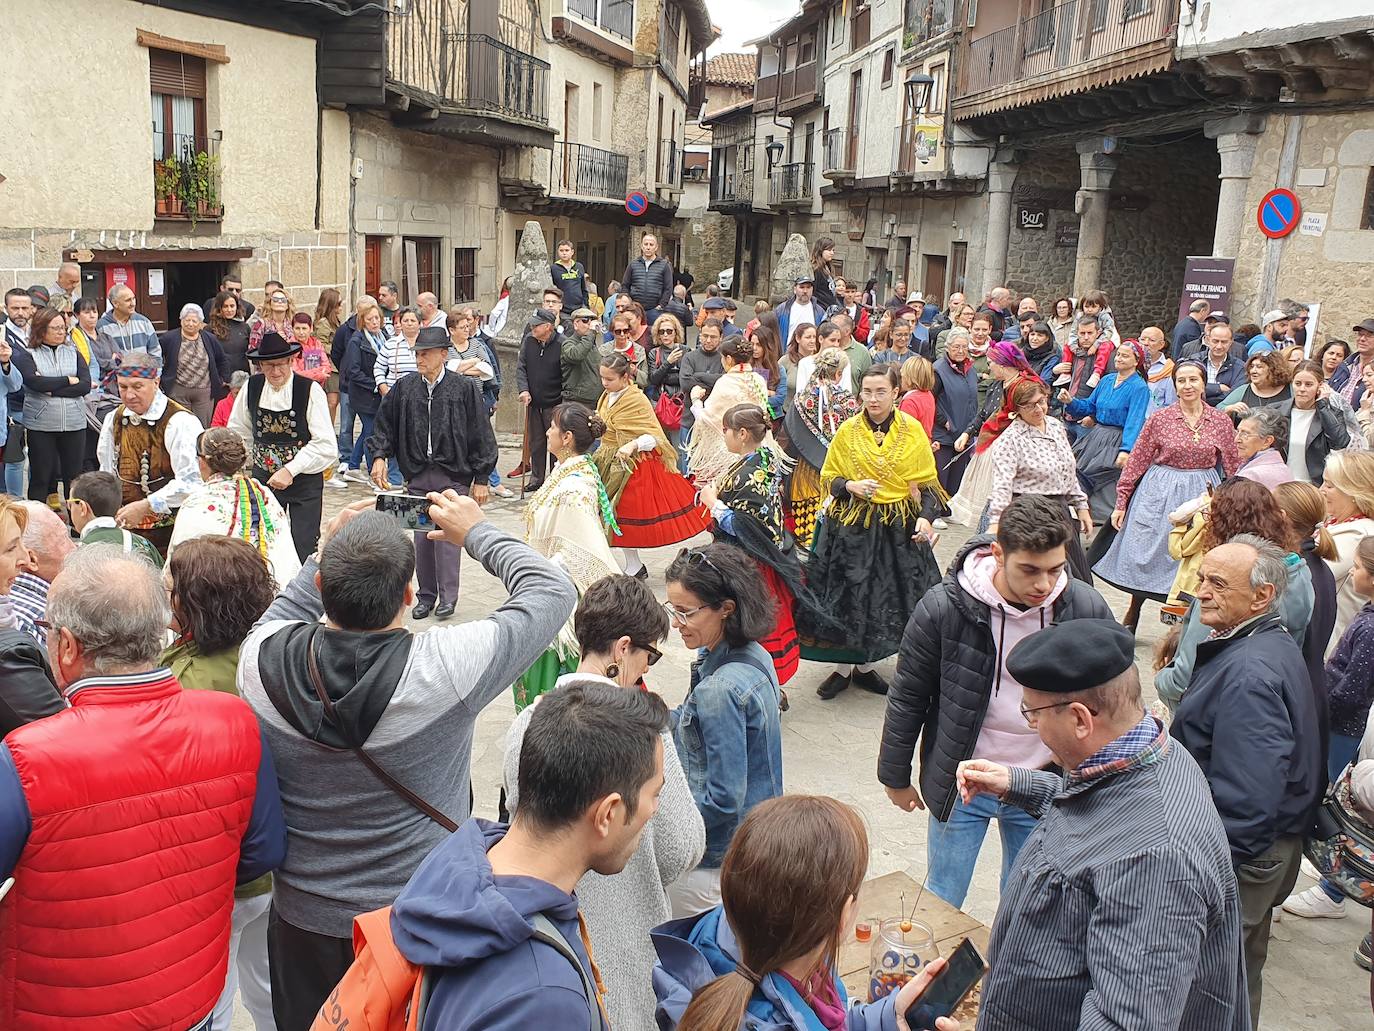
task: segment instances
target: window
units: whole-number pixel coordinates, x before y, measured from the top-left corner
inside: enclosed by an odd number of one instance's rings
[[[851,20],[851,50],[859,50],[870,42],[871,7],[867,4],[863,4],[856,7]]]
[[[476,300],[476,248],[454,248],[454,286],[453,299],[454,303]]]
[[[205,102],[207,73],[205,59],[157,49],[149,49],[152,124],[153,128],[153,158],[160,159],[198,153],[207,150],[207,133]]]
[[[794,69],[797,63],[797,42],[794,40],[788,42],[783,48],[781,60],[781,72],[785,73]]]
[[[938,64],[930,67],[928,72],[933,80],[926,108],[926,113],[938,115],[943,113],[943,96],[945,73],[945,64]]]
[[[592,136],[595,141],[600,142],[603,137],[602,132],[603,88],[600,83],[594,83],[592,89]]]
[[[1367,230],[1374,229],[1374,168],[1371,168],[1367,181],[1361,220],[1360,228]]]
[[[890,47],[884,52],[883,59],[881,82],[881,87],[884,88],[891,86],[894,77],[895,55],[895,47]]]
[[[402,242],[403,272],[401,287],[403,304],[413,305],[418,294],[428,292],[440,295],[440,240],[428,238],[404,237]]]
[[[1124,19],[1129,19],[1145,15],[1150,13],[1152,6],[1152,0],[1125,0],[1124,7]]]
[[[814,35],[809,35],[801,38],[799,44],[799,64],[806,64],[814,61],[816,52],[816,39]]]

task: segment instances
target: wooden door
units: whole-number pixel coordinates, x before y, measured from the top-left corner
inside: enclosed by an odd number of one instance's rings
[[[364,290],[370,296],[375,297],[382,281],[381,267],[383,238],[378,236],[366,236],[365,241],[365,259],[364,263],[365,275]]]
[[[170,328],[168,320],[167,277],[167,268],[162,264],[153,265],[136,265],[136,272],[138,311],[145,316],[161,331]]]
[[[947,258],[943,255],[925,254],[924,258],[925,264],[925,273],[922,289],[923,297],[927,303],[934,303],[943,307],[943,300],[945,293],[947,266]]]

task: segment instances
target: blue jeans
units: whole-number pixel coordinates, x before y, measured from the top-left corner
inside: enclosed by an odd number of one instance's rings
[[[967,805],[957,798],[948,820],[942,823],[932,817],[929,822],[927,853],[928,872],[927,887],[955,908],[960,908],[964,902],[989,821],[997,818],[1002,847],[1001,885],[1003,890],[1016,858],[1038,821],[1019,808],[1000,802],[988,795],[980,795]]]
[[[347,391],[341,391],[338,410],[339,416],[338,449],[340,464],[351,464],[350,460],[354,446],[353,430],[355,418]]]
[[[499,473],[500,472],[494,469],[489,476],[488,485],[489,487],[494,488],[501,485],[501,478]]]
[[[370,438],[376,414],[357,413],[362,425],[360,434],[355,438],[352,451],[350,465],[360,470],[370,478],[373,458],[369,449],[366,448],[366,441]],[[402,487],[403,480],[398,466],[394,458],[388,461],[388,481],[392,487]],[[366,456],[366,465],[361,464]]]

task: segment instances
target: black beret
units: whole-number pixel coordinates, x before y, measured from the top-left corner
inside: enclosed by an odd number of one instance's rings
[[[548,310],[543,308],[539,308],[534,311],[530,319],[530,326],[542,324],[551,325],[558,325],[558,320],[557,316]]]
[[[1135,636],[1130,630],[1113,620],[1097,618],[1081,618],[1053,625],[1028,636],[1012,649],[1005,662],[1008,673],[1024,687],[1046,693],[1070,693],[1088,690],[1101,686],[1123,673],[1134,664]]]

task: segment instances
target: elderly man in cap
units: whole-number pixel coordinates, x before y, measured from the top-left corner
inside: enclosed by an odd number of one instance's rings
[[[599,363],[603,353],[601,335],[598,331],[599,320],[593,311],[586,307],[577,307],[571,312],[572,328],[560,344],[560,360],[562,383],[562,400],[575,401],[594,409],[602,393],[602,386],[599,374]]]
[[[1282,309],[1276,308],[1265,313],[1262,318],[1262,329],[1260,333],[1250,338],[1246,346],[1246,360],[1258,354],[1273,351],[1285,346],[1290,319],[1288,313]]]
[[[1362,382],[1363,368],[1374,361],[1374,317],[1369,317],[1352,328],[1354,352],[1331,375],[1328,382],[1333,390],[1341,393],[1349,402]]]
[[[1169,730],[1202,767],[1226,832],[1240,890],[1251,1023],[1258,1026],[1272,909],[1286,899],[1298,876],[1303,840],[1326,782],[1314,697],[1300,647],[1284,627],[1277,610],[1288,581],[1284,552],[1269,541],[1244,533],[1207,552],[1202,559],[1196,595],[1200,620],[1212,633],[1197,646],[1195,669]]]
[[[259,368],[237,395],[227,425],[247,443],[254,477],[271,489],[288,513],[292,538],[298,556],[303,563],[316,549],[321,526],[324,471],[333,469],[337,456],[337,444],[325,394],[319,384],[293,372],[293,357],[301,351],[301,344],[269,330],[246,357]]]
[[[1132,1031],[1244,1031],[1250,1024],[1240,946],[1240,902],[1225,832],[1198,764],[1156,717],[1144,713],[1131,631],[1110,619],[1080,619],[1039,630],[1015,645],[1007,659],[1007,671],[1022,687],[1021,713],[1065,772],[1061,774],[1003,766],[979,758],[961,763],[957,779],[964,799],[987,793],[1041,819],[1023,848],[1002,896],[990,943],[990,965],[979,1011],[979,1031],[1059,1031],[1066,1028],[1123,1028]]]
[[[114,517],[117,525],[147,538],[165,558],[177,509],[201,480],[197,458],[197,440],[203,428],[196,416],[160,390],[160,363],[156,357],[135,349],[113,357],[102,381],[107,391],[116,389],[121,402],[105,416],[97,448],[100,470],[120,477],[123,504]]]
[[[793,298],[778,305],[774,310],[780,324],[781,338],[784,346],[790,341],[792,328],[807,323],[818,326],[826,320],[826,313],[824,308],[814,300],[814,281],[811,273],[805,273],[795,278]]]
[[[496,442],[476,379],[445,370],[449,341],[447,333],[436,327],[421,328],[414,347],[418,375],[403,377],[381,403],[368,444],[373,455],[372,480],[383,490],[389,490],[386,460],[395,457],[411,495],[423,495],[451,490],[485,504],[488,496],[488,479],[498,459]],[[452,543],[430,539],[425,531],[414,532],[419,591],[411,616],[421,620],[432,613],[440,620],[453,616],[458,596],[461,549]]]
[[[526,446],[529,459],[530,480],[525,486],[525,490],[536,490],[542,485],[550,467],[550,457],[546,438],[554,410],[562,401],[561,341],[557,333],[558,316],[548,309],[535,309],[526,329],[517,360],[517,383],[520,403],[526,407]]]

